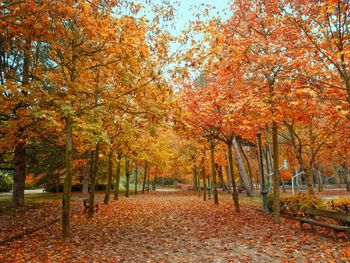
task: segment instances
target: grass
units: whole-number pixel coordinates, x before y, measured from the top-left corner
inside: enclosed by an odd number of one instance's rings
[[[45,193],[43,194],[31,194],[25,195],[25,207],[29,206],[32,207],[38,204],[38,201],[47,200],[45,201],[54,200],[60,200],[63,194],[59,193]],[[7,195],[5,196],[0,196],[0,211],[4,211],[13,209],[14,208],[12,204],[12,197],[11,195]]]
[[[25,195],[25,201],[27,202],[41,200],[54,200],[61,199],[62,194],[60,193],[45,193],[41,194],[29,194]],[[0,202],[11,202],[12,198],[12,196],[11,195],[7,195],[5,196],[0,196]]]
[[[25,206],[31,206],[35,205],[40,201],[48,201],[61,200],[62,198],[62,193],[41,193],[39,194],[26,194],[25,197]],[[12,195],[0,195],[0,211],[10,210],[13,209],[12,200]],[[121,187],[121,188],[118,194],[122,196],[125,195],[125,189]],[[74,192],[73,191],[72,196],[77,195],[81,195],[81,192]],[[106,192],[102,190],[103,191],[95,191],[96,194],[103,194]],[[134,195],[134,188],[133,188],[131,189],[130,190],[130,195]],[[111,193],[112,199],[114,194],[114,190],[112,190]]]

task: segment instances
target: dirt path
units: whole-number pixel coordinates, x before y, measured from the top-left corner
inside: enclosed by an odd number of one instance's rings
[[[80,213],[73,214],[73,237],[67,241],[59,238],[60,225],[56,224],[50,228],[47,228],[0,248],[0,262],[45,262],[77,261],[82,262],[230,262],[333,262],[350,262],[350,257],[345,257],[350,250],[349,244],[341,240],[337,241],[306,231],[301,231],[298,224],[285,219],[280,226],[271,223],[272,219],[264,216],[256,210],[246,208],[248,204],[242,203],[243,208],[240,214],[233,212],[231,199],[225,198],[218,207],[209,202],[204,202],[196,197],[177,193],[156,193],[113,202],[107,206],[102,205],[100,211],[92,220]]]

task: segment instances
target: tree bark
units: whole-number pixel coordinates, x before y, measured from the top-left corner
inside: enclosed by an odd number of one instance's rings
[[[116,168],[115,186],[114,196],[114,200],[119,200],[119,192],[120,178],[121,162],[122,154],[119,152],[118,154]]]
[[[308,193],[312,195],[314,194],[313,187],[313,181],[312,170],[309,168],[305,168],[304,166],[303,170],[305,174],[306,178],[306,183],[308,191]]]
[[[95,189],[96,179],[99,169],[99,157],[100,147],[100,143],[97,143],[96,148],[94,154],[94,167],[92,175],[90,179],[90,191],[89,208],[88,213],[89,217],[93,217],[95,206],[94,208],[95,196]]]
[[[12,204],[16,207],[23,206],[24,204],[25,179],[26,173],[26,139],[22,138],[23,134],[25,128],[20,128],[17,135],[22,141],[19,141],[15,147],[14,158],[13,165],[14,163],[14,173],[13,177],[14,183],[12,198]],[[30,83],[30,73],[31,55],[30,57],[31,49],[31,40],[25,38],[25,45],[23,55],[24,56],[23,65],[22,85],[24,90],[23,94],[27,95],[28,91],[27,90]],[[19,103],[22,104],[22,101]]]
[[[198,190],[198,182],[196,174],[194,170],[193,171],[193,179],[194,191],[197,192]]]
[[[147,174],[147,192],[151,191],[150,190],[150,171],[148,171]]]
[[[24,195],[25,187],[26,165],[26,145],[23,141],[22,143],[18,143],[15,147],[14,158],[13,164],[14,162],[14,173],[13,178],[14,182],[12,198],[12,202],[13,206],[17,207],[25,205],[24,204]]]
[[[143,195],[145,191],[146,182],[148,167],[148,163],[146,160],[145,164],[143,178],[142,193]]]
[[[345,171],[345,175],[344,178],[345,176],[345,180],[346,188],[347,192],[350,192],[350,170],[348,166],[346,165],[345,164],[345,169],[344,173]]]
[[[208,172],[207,179],[207,187],[210,188],[211,188],[211,176]],[[210,197],[209,195],[208,198]]]
[[[234,138],[232,142],[232,144],[235,150],[236,154],[236,160],[240,177],[243,183],[246,190],[247,196],[252,196],[252,186],[250,182],[249,178],[245,170],[245,168],[242,159],[240,149],[237,143],[236,138]]]
[[[334,176],[335,184],[338,185],[340,184],[339,175],[339,167],[335,164],[333,164],[334,174]]]
[[[203,178],[203,200],[206,201],[207,199],[207,195],[206,191],[207,193],[206,180],[205,168],[204,161],[204,157],[202,160],[202,171],[201,171]]]
[[[313,195],[314,194],[313,187],[313,176],[312,172],[313,168],[313,161],[315,157],[315,151],[313,145],[315,139],[313,134],[312,125],[310,122],[308,125],[308,134],[310,142],[309,149],[310,158],[309,159],[309,164],[308,169],[305,170],[305,171],[307,178],[307,185],[309,194]]]
[[[65,160],[66,161],[65,168],[65,176],[63,188],[62,207],[62,237],[69,237],[71,233],[70,220],[71,209],[70,208],[71,191],[72,175],[72,150],[73,144],[72,140],[73,140],[72,128],[73,122],[71,117],[67,116],[65,119],[66,141]]]
[[[88,167],[88,171],[87,172],[84,176],[83,181],[82,191],[83,199],[86,200],[88,195],[89,187],[89,178],[90,178],[93,171],[93,152],[92,150],[89,155],[89,153],[88,151],[87,156],[88,159],[90,155],[90,167]]]
[[[211,168],[213,184],[212,187],[213,187],[214,203],[214,204],[218,205],[219,203],[218,196],[217,185],[216,174],[215,159],[214,155],[215,147],[214,140],[212,137],[210,140],[210,154]]]
[[[104,204],[108,204],[110,199],[110,194],[112,182],[113,170],[113,150],[111,149],[108,156],[108,176],[107,187],[104,200]]]
[[[129,197],[130,180],[130,161],[128,157],[126,157],[125,164],[125,168],[126,184],[126,188],[125,197]]]
[[[254,186],[253,180],[252,171],[250,162],[243,148],[241,143],[238,140],[237,143],[239,147],[241,154],[242,152],[243,158],[244,158],[247,165],[248,170],[248,174],[250,182],[252,186],[252,191],[254,191],[254,187],[253,184]]]
[[[273,165],[274,169],[273,180],[274,185],[273,188],[274,189],[273,196],[273,212],[274,222],[279,224],[280,222],[280,185],[279,164],[279,151],[278,146],[279,148],[278,141],[278,126],[277,122],[273,121],[272,128],[272,132],[273,152]]]
[[[197,168],[195,164],[193,170],[194,177],[196,178],[197,190],[197,194],[199,198],[201,195],[201,186],[200,179],[200,175],[201,174],[197,173]]]
[[[137,162],[135,159],[135,180],[134,184],[135,182],[135,187],[134,192],[136,196],[137,194],[137,190],[138,190],[137,188],[138,184],[137,186],[138,180],[137,181],[138,177],[138,169]]]
[[[224,183],[223,174],[222,166],[217,164],[216,165],[217,170],[219,181],[219,187],[222,188],[224,187]]]
[[[234,172],[233,163],[232,144],[232,140],[228,140],[227,147],[228,145],[228,153],[229,169],[231,178],[232,186],[232,196],[234,203],[236,212],[238,212],[240,211],[239,200],[238,194],[236,186]]]
[[[323,190],[323,186],[322,175],[319,165],[317,168],[317,180],[318,188],[318,192],[322,192]]]
[[[155,169],[154,178],[152,185],[152,191],[155,191],[156,190],[156,186],[157,174],[157,169]]]
[[[227,185],[229,194],[230,193],[232,193],[232,187],[230,175],[229,165],[225,165],[225,172],[227,180]]]

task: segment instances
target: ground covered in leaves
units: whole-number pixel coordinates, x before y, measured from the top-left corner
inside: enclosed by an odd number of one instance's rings
[[[228,196],[222,196],[220,200],[221,204],[217,207],[210,201],[205,202],[189,193],[153,193],[112,202],[108,205],[100,205],[100,209],[92,220],[82,213],[81,202],[73,201],[72,227],[72,236],[69,240],[60,238],[60,223],[56,223],[39,231],[6,244],[0,247],[0,262],[94,262],[254,262],[350,262],[350,243],[345,241],[340,234],[336,242],[329,233],[317,234],[308,229],[301,231],[298,223],[284,218],[281,225],[275,225],[269,216],[265,217],[250,201],[241,201],[242,210],[239,214],[234,212],[232,202]],[[50,200],[16,211],[7,211],[0,214],[0,239],[2,240],[31,228],[43,225],[60,216],[60,200]]]

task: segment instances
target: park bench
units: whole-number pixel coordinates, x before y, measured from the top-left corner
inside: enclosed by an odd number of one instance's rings
[[[305,223],[311,225],[314,229],[314,226],[318,226],[326,228],[333,230],[334,236],[336,239],[336,232],[344,232],[349,240],[350,238],[350,215],[336,212],[329,211],[313,208],[306,208],[305,213],[305,217],[296,218],[300,223],[301,229]],[[330,219],[335,222],[338,222],[338,224],[326,222],[325,220],[322,220],[322,218],[327,220]]]
[[[84,212],[82,213],[86,213],[87,210],[89,210],[89,204],[88,204],[86,199],[84,199],[83,202],[84,208]],[[98,211],[98,208],[99,204],[95,204],[94,207],[94,211]]]

